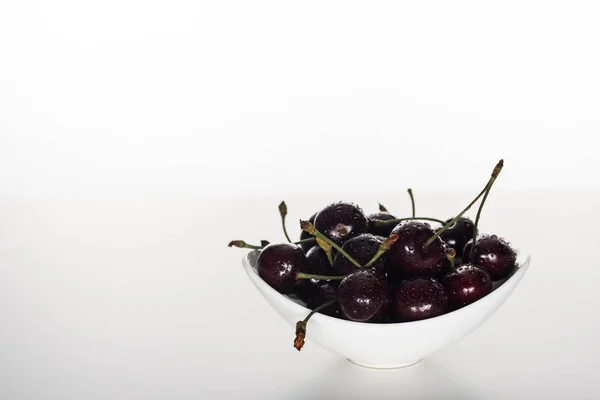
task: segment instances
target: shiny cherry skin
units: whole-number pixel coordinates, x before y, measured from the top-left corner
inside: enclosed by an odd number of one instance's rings
[[[383,242],[374,235],[367,233],[363,233],[348,240],[343,244],[342,249],[355,260],[363,266],[369,262],[377,252],[380,246]],[[338,253],[334,258],[333,268],[336,275],[346,275],[354,271],[358,268],[342,254]],[[381,277],[385,277],[387,270],[387,264],[386,255],[385,253],[371,266]]]
[[[306,257],[309,262],[308,269],[299,271],[305,273],[321,275],[335,275],[334,270],[327,257],[325,251],[318,246],[314,246],[307,252]]]
[[[337,298],[337,289],[339,285],[339,281],[327,281],[323,282],[319,282],[318,289],[307,303],[307,307],[314,310],[316,308],[324,304]],[[337,302],[319,311],[321,313],[327,315],[336,317],[339,316],[339,310]]]
[[[442,284],[438,281],[432,278],[411,278],[400,283],[394,290],[392,304],[392,315],[394,320],[398,322],[405,322],[426,319],[438,316],[447,313],[449,310],[448,297]]]
[[[493,291],[492,280],[486,271],[472,264],[464,264],[449,273],[441,280],[446,290],[451,310],[456,310],[472,303],[482,298]]]
[[[312,299],[319,292],[319,288],[323,281],[312,279],[300,279],[295,289],[294,294],[302,301],[307,305]]]
[[[338,289],[338,304],[340,315],[344,319],[357,322],[369,322],[371,323],[382,322],[386,320],[391,302],[391,292],[387,282],[379,277],[373,271],[365,269],[354,272],[345,277],[340,283]]]
[[[316,244],[316,242],[312,242],[308,243],[301,243],[300,246],[306,254],[311,248],[313,248]],[[308,239],[314,237],[305,231],[303,229],[300,236],[300,240],[303,240]],[[310,217],[308,221],[313,224],[317,213],[315,213]]]
[[[368,216],[369,224],[368,232],[378,236],[388,237],[395,226],[395,224],[393,223],[382,225],[371,221],[380,220],[385,221],[389,220],[398,219],[396,217],[388,212],[378,212]]]
[[[461,217],[450,226],[441,234],[440,238],[452,248],[456,251],[456,258],[462,258],[463,250],[467,242],[473,237],[474,225],[470,219],[465,217]],[[449,223],[452,219],[448,219],[445,223]]]
[[[483,235],[476,240],[474,253],[472,259],[470,255],[472,244],[472,239],[466,244],[463,253],[463,259],[479,267],[488,272],[493,281],[497,281],[506,278],[515,270],[517,255],[508,242],[496,235]]]
[[[290,294],[294,292],[298,284],[297,273],[306,270],[310,268],[308,259],[300,247],[290,243],[277,243],[275,244],[270,244],[262,250],[257,260],[257,271],[259,276],[273,288],[282,294]]]
[[[314,224],[315,228],[325,236],[340,246],[347,240],[367,231],[368,225],[368,220],[360,207],[352,203],[346,202],[337,202],[328,205],[318,212],[315,218]]]
[[[392,231],[393,234],[398,234],[399,238],[391,247],[387,252],[388,270],[390,277],[395,280],[419,276],[424,277],[436,277],[443,273],[445,266],[444,261],[446,257],[446,245],[438,236],[427,248],[423,248],[424,243],[436,232],[426,223],[415,221],[405,221],[397,225]]]

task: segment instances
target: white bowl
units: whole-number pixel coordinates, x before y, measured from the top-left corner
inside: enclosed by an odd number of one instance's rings
[[[517,269],[491,293],[479,300],[458,310],[433,318],[412,322],[379,324],[353,322],[317,313],[307,323],[306,343],[314,342],[360,366],[375,368],[398,368],[412,365],[459,340],[476,330],[503,304],[519,283],[529,267],[530,255],[517,251]],[[303,320],[311,310],[305,307],[301,301],[282,295],[268,285],[257,273],[255,264],[260,251],[251,251],[242,259],[245,270],[253,284],[272,307],[294,328],[297,321]],[[290,348],[293,349],[292,344],[293,335],[290,335]]]

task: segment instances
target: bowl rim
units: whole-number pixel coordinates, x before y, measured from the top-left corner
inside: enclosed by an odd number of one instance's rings
[[[527,271],[529,267],[531,259],[531,254],[518,248],[514,248],[517,255],[517,266],[510,276],[503,281],[501,285],[482,298],[459,309],[437,316],[421,320],[401,322],[377,323],[351,321],[340,318],[333,317],[322,313],[317,313],[312,316],[311,320],[317,319],[345,325],[367,327],[374,329],[382,329],[394,327],[414,327],[420,325],[426,325],[441,322],[471,311],[476,308],[483,307],[485,303],[491,302],[497,297],[501,296],[501,292],[514,290],[516,287],[509,289],[507,283],[516,279],[521,280]],[[304,310],[307,316],[312,310],[285,295],[278,292],[262,279],[249,260],[249,256],[254,253],[260,253],[260,250],[249,250],[242,258],[242,263],[246,272],[251,280],[259,283],[262,288],[282,298],[283,301],[288,303],[299,310]]]

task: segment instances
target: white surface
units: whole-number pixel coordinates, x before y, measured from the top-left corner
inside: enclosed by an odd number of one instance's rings
[[[489,319],[508,298],[519,284],[530,265],[530,255],[523,250],[515,247],[518,256],[517,261],[518,269],[501,285],[491,293],[471,305],[435,318],[406,323],[374,324],[357,323],[318,314],[312,316],[307,325],[307,339],[355,364],[371,368],[386,369],[406,367],[428,358],[473,332]],[[286,322],[294,329],[298,321],[302,321],[311,312],[306,307],[279,293],[261,278],[256,269],[257,253],[253,252],[242,258],[242,263],[249,278],[258,291]]]
[[[600,131],[599,3],[593,0],[564,2],[513,0],[494,3],[471,0],[415,2],[313,1],[176,1],[107,0],[102,2],[5,0],[0,2],[0,393],[0,399],[204,399],[373,398],[364,392],[377,391],[377,397],[507,399],[600,398],[598,261],[599,147],[593,139]],[[290,345],[292,333],[252,288],[239,263],[240,252],[224,247],[228,240],[274,238],[279,229],[276,205],[284,198],[290,206],[290,225],[332,199],[355,199],[373,210],[379,200],[392,209],[408,209],[405,187],[414,187],[420,211],[450,216],[479,190],[499,157],[507,162],[483,215],[484,225],[531,250],[533,263],[525,279],[506,304],[480,330],[428,362],[402,374],[377,374],[357,369],[315,346],[307,345],[300,355]]]
[[[498,233],[530,250],[533,262],[527,274],[507,302],[476,332],[424,363],[403,372],[378,373],[355,367],[308,341],[300,354],[292,346],[294,332],[255,290],[239,262],[242,250],[225,247],[230,239],[283,240],[277,208],[280,197],[185,198],[4,202],[0,208],[0,321],[0,399],[104,399],[127,398],[162,399],[364,399],[373,390],[378,398],[397,398],[399,393],[410,399],[591,399],[599,397],[600,323],[598,318],[600,266],[596,253],[600,243],[597,234],[600,192],[503,192],[500,179],[482,217],[482,231]],[[417,209],[429,215],[447,216],[462,206],[472,194],[434,196],[417,193]],[[287,197],[291,232],[295,222],[331,199],[327,196]],[[404,192],[394,196],[340,196],[374,210],[379,200],[398,213],[411,210]]]
[[[600,132],[600,54],[598,48],[600,4],[595,0],[582,1],[506,0],[495,4],[476,0],[443,1],[293,1],[271,0],[176,1],[106,0],[99,4],[69,0],[3,0],[0,4],[0,176],[3,192],[16,196],[123,193],[203,192],[306,193],[309,181],[313,191],[334,193],[352,187],[357,179],[344,171],[359,162],[368,178],[359,191],[384,187],[391,178],[381,171],[395,170],[422,191],[433,182],[444,188],[471,189],[470,182],[462,177],[503,157],[511,164],[505,184],[512,188],[583,188],[600,184],[596,174],[600,165],[590,138]],[[451,159],[448,169],[454,172],[444,182],[436,179],[440,169],[422,158],[426,153],[430,160]],[[298,179],[280,179],[276,185],[258,178],[266,175]],[[320,168],[330,169],[337,178],[333,181]],[[377,166],[357,160],[378,160]]]

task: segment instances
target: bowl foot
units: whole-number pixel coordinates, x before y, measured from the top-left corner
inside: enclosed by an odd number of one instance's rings
[[[348,361],[355,365],[362,367],[373,369],[395,369],[404,368],[415,365],[421,361],[421,359],[407,363],[390,365],[373,365],[359,362],[349,359],[348,360]]]

